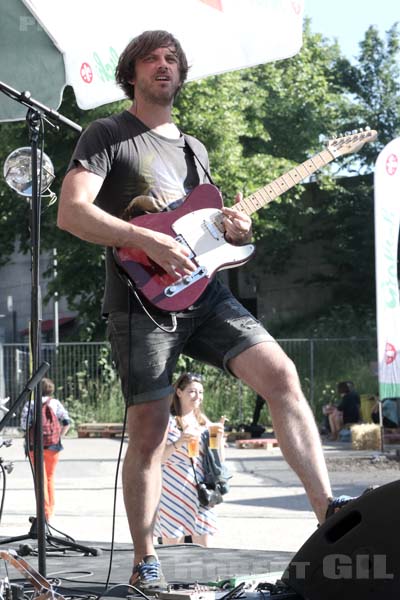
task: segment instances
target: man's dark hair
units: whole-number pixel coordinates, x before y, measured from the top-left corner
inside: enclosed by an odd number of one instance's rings
[[[186,79],[188,71],[188,64],[186,56],[179,42],[171,33],[161,30],[155,30],[153,31],[146,31],[133,39],[121,54],[115,72],[116,81],[123,90],[128,98],[134,100],[134,85],[130,83],[135,76],[135,63],[138,58],[142,58],[146,56],[157,48],[174,46],[179,66],[181,86]]]
[[[348,394],[351,390],[350,386],[349,388],[349,383],[351,382],[343,381],[341,382],[339,382],[337,387],[339,395],[340,394]]]

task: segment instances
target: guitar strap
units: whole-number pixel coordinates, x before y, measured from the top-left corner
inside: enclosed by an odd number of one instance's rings
[[[193,157],[195,164],[197,160],[197,162],[200,166],[206,175],[209,181],[212,185],[216,185],[215,184],[208,169],[206,168],[195,152],[188,137],[185,133],[181,132],[184,138],[186,144],[190,152]]]

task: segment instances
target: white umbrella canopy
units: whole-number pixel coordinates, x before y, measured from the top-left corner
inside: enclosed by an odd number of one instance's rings
[[[114,70],[120,53],[131,39],[146,29],[163,29],[169,31],[179,39],[191,65],[188,80],[199,79],[211,75],[290,57],[300,50],[302,43],[303,0],[113,0],[109,3],[92,0],[0,0],[0,78],[3,83],[19,91],[29,90],[33,98],[52,109],[60,107],[64,86],[72,85],[78,106],[83,109],[89,109],[124,98],[123,92],[115,85]],[[25,119],[26,108],[0,93],[0,121]]]

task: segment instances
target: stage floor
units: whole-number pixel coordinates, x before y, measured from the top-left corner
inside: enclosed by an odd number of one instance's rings
[[[169,584],[181,584],[192,587],[194,583],[205,584],[217,584],[221,586],[225,581],[227,591],[233,588],[244,579],[250,581],[266,581],[274,583],[279,579],[294,554],[283,552],[268,552],[233,549],[206,548],[192,544],[184,544],[176,546],[157,546],[157,553],[162,564],[163,572]],[[55,590],[63,596],[84,595],[104,595],[116,597],[125,597],[133,594],[126,585],[131,574],[132,564],[132,546],[128,544],[116,544],[112,552],[109,544],[90,542],[80,542],[84,545],[100,549],[102,553],[98,556],[84,555],[75,551],[50,549],[46,554],[46,579],[53,584]],[[23,578],[17,569],[11,565],[6,568],[6,574],[2,565],[0,573],[0,579],[7,574],[12,583],[31,588],[30,582]],[[34,553],[23,557],[34,569],[38,570],[38,556]],[[20,542],[2,546],[0,537],[0,551],[19,550]],[[37,540],[28,540],[23,543],[37,550]],[[111,564],[111,572],[107,589],[106,584]]]

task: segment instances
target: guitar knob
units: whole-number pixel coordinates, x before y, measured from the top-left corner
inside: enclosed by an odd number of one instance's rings
[[[190,275],[185,275],[187,276],[184,276],[182,280],[185,285],[189,285],[191,283],[191,279],[192,279]]]

